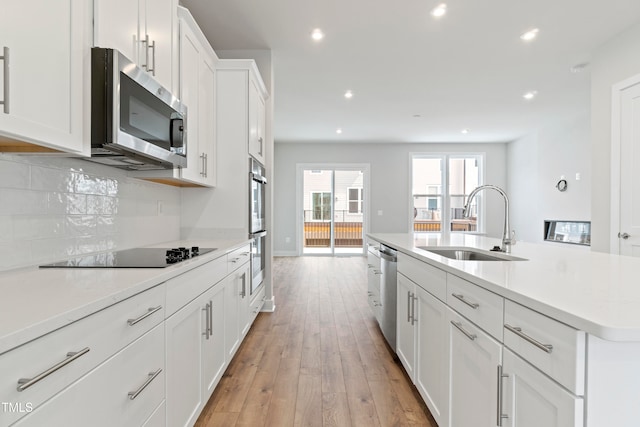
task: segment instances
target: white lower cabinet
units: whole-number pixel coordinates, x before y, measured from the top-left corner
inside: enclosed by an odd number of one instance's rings
[[[218,284],[206,293],[204,299],[205,303],[210,305],[209,312],[205,311],[205,315],[210,317],[204,321],[206,327],[208,322],[209,331],[205,335],[205,339],[203,345],[203,376],[204,394],[205,400],[209,398],[220,380],[224,371],[226,361],[224,344],[225,334],[225,313],[224,286]]]
[[[202,382],[204,378],[203,367],[203,351],[207,319],[206,304],[206,295],[202,295],[184,307],[165,321],[166,339],[167,377],[167,426],[180,426],[193,425],[204,403]]]
[[[449,359],[446,350],[448,346],[447,310],[446,305],[431,294],[401,274],[398,274],[398,281],[397,354],[433,416],[440,426],[448,425],[449,409],[449,380],[448,373]]]
[[[498,383],[499,367],[502,361],[502,345],[476,326],[452,310],[447,308],[447,319],[449,323],[450,346],[449,350],[450,356],[450,427],[484,427],[501,425],[498,415]]]
[[[449,335],[447,325],[447,308],[445,304],[419,286],[416,286],[417,301],[415,299],[416,335],[416,365],[414,382],[419,392],[437,423],[441,426],[448,426],[449,416],[449,359],[448,348]]]
[[[154,412],[164,399],[165,378],[164,339],[164,327],[160,324],[106,361],[101,365],[19,421],[15,426],[76,426],[80,427],[89,426],[138,426],[143,424]],[[163,425],[163,420],[153,425]]]
[[[415,284],[401,274],[397,275],[397,317],[396,352],[409,377],[414,381],[415,375],[415,331],[413,324],[412,312],[415,305],[413,301],[415,290]]]
[[[553,381],[506,348],[503,357],[503,382],[504,386],[502,412],[504,416],[502,425],[506,427],[537,427],[541,426],[580,427],[584,425],[583,414],[583,399],[575,396]]]

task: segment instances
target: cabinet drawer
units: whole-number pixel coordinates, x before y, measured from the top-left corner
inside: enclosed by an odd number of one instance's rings
[[[421,287],[435,296],[442,301],[446,301],[446,272],[409,256],[402,254],[398,254],[398,271]]]
[[[577,395],[584,395],[585,357],[585,333],[575,329],[511,301],[506,300],[505,305],[504,338],[504,344],[520,356],[570,390]]]
[[[446,301],[449,306],[485,330],[500,341],[502,341],[503,317],[504,298],[456,276],[449,274],[447,276],[447,288]]]
[[[246,245],[229,253],[227,257],[228,268],[228,274],[237,269],[246,263],[250,260],[251,250],[250,245]]]
[[[30,403],[35,410],[45,401],[97,366],[109,357],[142,335],[164,319],[164,286],[160,285],[105,309],[8,352],[0,356],[0,374],[0,402]],[[7,425],[24,415],[20,413],[0,411],[0,425]],[[23,391],[17,391],[19,379],[34,379],[31,385],[23,384]],[[39,377],[43,379],[35,381]]]
[[[253,322],[262,308],[264,304],[266,297],[265,292],[265,288],[263,285],[260,290],[252,299],[250,305],[250,310],[249,314],[250,318],[250,323],[254,323]]]
[[[369,251],[368,253],[367,251],[367,260],[368,268],[370,269],[374,269],[379,270],[381,267],[381,262],[379,256],[378,256],[374,254]]]
[[[94,370],[54,397],[16,424],[21,427],[50,425],[55,426],[140,426],[148,419],[163,401],[165,384],[164,375],[165,360],[164,355],[164,325],[158,326],[118,353]]]
[[[224,278],[227,274],[227,257],[223,256],[176,277],[166,282],[167,295],[166,299],[167,303],[165,318],[167,318],[215,284]]]

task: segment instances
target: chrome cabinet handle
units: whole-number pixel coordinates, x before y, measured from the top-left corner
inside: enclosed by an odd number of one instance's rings
[[[201,311],[205,311],[205,332],[201,335],[204,335],[207,340],[212,336],[212,301],[209,301]]]
[[[130,392],[128,394],[130,400],[134,400],[162,371],[162,368],[160,368],[154,372],[150,372],[147,379],[136,391]]]
[[[261,137],[258,138],[259,146],[259,154],[262,155],[263,153],[263,138]]]
[[[407,291],[407,322],[410,323],[411,321],[411,292],[409,291]]]
[[[477,303],[472,303],[466,300],[464,296],[465,295],[452,293],[451,295],[465,304],[473,309],[477,309],[479,308],[479,304]]]
[[[155,40],[154,40],[150,43],[152,44],[147,44],[147,49],[151,49],[152,51],[152,64],[153,64],[152,68],[147,68],[147,71],[151,73],[154,77],[155,76],[156,66],[156,59],[155,61],[156,56],[155,51],[156,53],[156,47]],[[147,36],[147,41],[148,39],[148,34]],[[148,55],[147,53],[147,57],[148,59]]]
[[[204,153],[204,171],[205,177],[208,177],[208,154],[206,153]]]
[[[502,426],[502,420],[509,416],[502,413],[503,409],[503,379],[508,377],[508,375],[503,373],[503,368],[500,364],[497,367],[497,379],[498,383],[497,392],[497,426],[500,427]]]
[[[4,99],[0,103],[0,105],[3,105],[5,115],[10,113],[10,49],[6,45],[3,49],[3,56],[0,56],[0,58],[3,62],[3,77]]]
[[[149,308],[148,311],[137,318],[133,319],[128,319],[127,321],[127,325],[132,326],[136,324],[155,313],[156,312],[162,309],[162,308],[161,304],[160,306],[154,307]]]
[[[504,327],[518,336],[522,338],[526,341],[534,345],[534,346],[547,353],[551,353],[553,349],[553,345],[549,344],[544,344],[540,342],[528,335],[522,332],[522,328],[512,326],[505,323]]]
[[[141,65],[141,69],[142,68],[149,72],[149,66],[148,68],[149,60],[149,35],[147,34],[144,39],[140,40],[140,43],[144,46],[145,52],[145,63]]]
[[[17,392],[21,392],[32,386],[38,382],[72,362],[90,351],[89,346],[77,352],[68,352],[66,358],[52,367],[44,371],[36,376],[32,378],[22,378],[18,380]]]
[[[477,338],[477,335],[471,333],[465,330],[460,322],[451,321],[451,324],[454,326],[460,331],[468,338],[473,341]]]
[[[626,233],[620,233],[619,231],[618,236],[618,238],[621,238],[625,240],[629,239],[631,237],[630,234],[629,234],[625,232]]]
[[[205,153],[203,153],[199,156],[201,160],[201,170],[200,175],[204,177],[206,177],[205,169],[206,165]]]
[[[414,325],[417,321],[418,320],[415,314],[416,310],[416,306],[415,304],[418,299],[415,295],[417,294],[413,293],[412,298],[412,318],[411,325]]]
[[[211,299],[209,302],[209,322],[208,324],[209,336],[213,336],[213,332],[212,328],[213,320],[212,322],[213,316],[213,304]]]
[[[383,273],[379,270],[374,270],[374,274],[377,275],[382,275]]]

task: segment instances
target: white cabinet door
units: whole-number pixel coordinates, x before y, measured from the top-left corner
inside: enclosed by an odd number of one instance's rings
[[[449,414],[449,357],[448,350],[449,332],[447,324],[447,309],[445,304],[416,284],[415,288],[417,297],[415,310],[416,324],[416,345],[415,384],[418,390],[439,426],[447,426]]]
[[[503,400],[504,404],[502,413],[506,415],[503,421],[503,426],[514,427],[536,427],[540,426],[577,427],[583,427],[583,399],[575,396],[566,390],[507,349],[505,348],[503,358],[504,362],[503,373],[506,377],[503,381],[504,387]]]
[[[204,170],[199,181],[207,186],[215,186],[216,182],[215,117],[214,104],[215,106],[215,62],[205,51],[201,58],[200,65],[199,104],[198,129],[199,133],[198,138],[198,152],[205,157],[203,159]]]
[[[89,146],[85,147],[83,135],[84,83],[86,77],[84,57],[88,55],[89,39],[84,32],[89,32],[91,18],[85,1],[65,0],[24,0],[20,1],[3,1],[0,16],[0,56],[9,56],[0,61],[0,101],[5,102],[0,107],[0,151],[20,151],[20,147],[11,150],[17,140],[67,152],[83,153],[88,154]]]
[[[96,46],[117,49],[128,58],[150,72],[165,88],[172,90],[172,67],[173,37],[175,37],[175,23],[177,19],[177,5],[174,0],[94,0],[94,42]]]
[[[145,58],[140,58],[140,64],[147,64],[156,80],[163,86],[169,90],[173,89],[172,81],[173,57],[173,39],[176,35],[175,27],[177,19],[177,1],[173,0],[140,0],[144,5],[144,13],[145,21],[140,23],[141,31],[141,39],[143,35],[149,39],[149,45],[144,44],[139,54]]]
[[[251,276],[250,263],[247,263],[235,273],[236,275],[237,286],[239,290],[239,305],[238,309],[239,321],[239,333],[242,339],[247,334],[251,326],[253,318],[250,314],[250,284]]]
[[[239,346],[240,340],[239,327],[240,323],[239,311],[240,289],[234,273],[225,279],[224,289],[225,295],[225,349],[227,357],[227,360],[231,360],[236,351]]]
[[[249,82],[249,98],[248,102],[249,106],[249,154],[251,155],[262,164],[265,165],[265,101],[258,88],[257,84],[253,78]]]
[[[415,295],[415,284],[401,274],[398,274],[397,285],[397,331],[396,352],[406,371],[413,382],[415,378],[415,333],[413,314],[415,305],[414,301]]]
[[[99,47],[116,49],[133,62],[139,63],[139,54],[141,42],[140,37],[141,30],[140,27],[140,1],[136,0],[94,0],[94,44]],[[144,0],[142,0],[142,12],[144,12]],[[141,33],[144,35],[144,28]]]
[[[498,425],[498,368],[501,364],[501,344],[467,320],[452,310],[447,308],[447,319],[449,324],[450,356],[450,427],[493,427]]]
[[[204,294],[205,310],[208,303],[209,305],[208,312],[205,311],[206,316],[210,316],[205,321],[205,327],[209,325],[209,332],[204,335],[203,352],[203,371],[204,399],[207,400],[215,388],[223,374],[226,360],[225,355],[224,337],[225,329],[225,314],[224,283],[219,283]]]
[[[203,363],[203,346],[206,321],[206,300],[203,295],[188,304],[165,321],[166,341],[166,377],[167,425],[176,427],[194,424],[204,403],[202,382],[204,375],[202,371]]]

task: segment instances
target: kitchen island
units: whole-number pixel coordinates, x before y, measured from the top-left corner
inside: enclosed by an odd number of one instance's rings
[[[594,427],[610,425],[635,426],[640,416],[637,400],[640,381],[640,259],[600,253],[552,244],[531,244],[518,242],[507,255],[522,260],[500,261],[457,260],[436,254],[428,249],[471,248],[484,252],[501,243],[498,239],[475,235],[456,234],[446,237],[434,234],[369,234],[370,244],[381,243],[398,250],[398,355],[440,426],[493,425],[523,426],[548,425]]]

